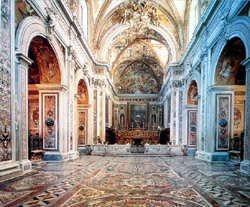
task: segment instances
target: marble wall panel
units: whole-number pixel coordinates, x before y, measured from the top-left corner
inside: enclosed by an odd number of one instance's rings
[[[188,145],[196,145],[197,135],[197,110],[190,110],[188,113]]]
[[[1,1],[0,8],[0,39],[5,41],[0,41],[0,54],[1,52],[0,61],[0,106],[1,104],[0,111],[0,161],[6,161],[12,159],[12,146],[11,123],[11,34],[11,24],[10,20],[11,12],[11,0],[5,0]]]
[[[94,100],[93,115],[93,132],[94,144],[96,143],[97,137],[97,90],[94,90]]]
[[[58,113],[58,109],[57,102],[58,94],[44,94],[43,97],[43,133],[44,145],[44,149],[57,150],[57,129],[58,125],[57,123],[58,117],[57,119]]]
[[[218,95],[217,93],[216,97],[217,103],[216,123],[216,150],[229,150],[229,139],[231,135],[231,95]]]
[[[244,148],[245,150],[244,155],[244,159],[246,160],[250,160],[250,123],[249,125],[250,121],[250,83],[249,85],[250,79],[250,71],[248,68],[247,73],[247,81],[248,79],[247,86],[247,91],[246,89],[247,93],[246,100],[247,101],[246,106],[246,124],[245,128],[246,126],[245,132],[246,132],[244,140]]]
[[[80,111],[79,114],[79,120],[78,135],[78,145],[86,145],[86,140],[87,130],[86,132],[87,127],[86,116],[87,118],[86,113],[86,111]]]

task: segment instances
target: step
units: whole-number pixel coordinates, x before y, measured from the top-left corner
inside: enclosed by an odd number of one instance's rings
[[[22,172],[20,168],[13,168],[11,169],[1,170],[0,175],[0,182],[3,182],[14,178],[22,175]]]

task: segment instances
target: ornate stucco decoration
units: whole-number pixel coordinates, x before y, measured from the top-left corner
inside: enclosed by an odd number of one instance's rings
[[[150,25],[159,26],[159,22],[157,12],[157,8],[152,5],[149,5],[149,4],[148,0],[141,0],[137,1],[133,0],[129,0],[131,1],[127,4],[124,3],[124,6],[117,11],[117,15],[113,18],[113,22],[117,22],[123,24],[129,25],[129,27],[132,31],[139,32],[145,31],[146,28],[150,28]]]

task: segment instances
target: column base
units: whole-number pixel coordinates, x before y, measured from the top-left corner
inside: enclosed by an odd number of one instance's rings
[[[245,174],[250,175],[250,160],[243,160],[240,165],[240,172]]]
[[[210,153],[202,151],[197,151],[195,157],[198,159],[210,162],[217,162],[230,161],[230,156],[229,158],[228,152],[218,152]]]
[[[26,173],[31,172],[32,168],[32,164],[30,160],[22,160],[20,163],[20,167],[23,173]]]

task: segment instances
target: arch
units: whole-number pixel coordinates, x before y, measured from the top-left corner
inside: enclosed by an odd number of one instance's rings
[[[30,44],[32,40],[34,37],[38,36],[42,37],[48,41],[54,52],[58,61],[61,77],[61,83],[62,85],[66,85],[66,76],[65,78],[66,73],[63,73],[62,69],[64,68],[64,64],[63,55],[61,55],[61,51],[58,44],[55,36],[53,35],[50,36],[50,39],[47,38],[48,35],[47,32],[46,24],[37,17],[29,16],[31,17],[26,17],[20,24],[17,30],[16,34],[15,43],[17,50],[17,52],[22,54],[28,57],[28,53]]]
[[[118,25],[114,27],[113,27],[106,32],[99,45],[100,49],[98,55],[98,57],[103,61],[105,61],[105,55],[107,50],[111,43],[112,39],[120,33],[130,28],[126,25]],[[174,39],[173,35],[166,29],[168,28],[157,28],[153,26],[150,28],[155,31],[162,35],[168,44],[169,45],[170,61],[175,62],[177,58],[177,54],[176,50],[178,47],[178,45]]]
[[[238,78],[238,74],[245,74],[244,68],[242,68],[241,63],[245,58],[245,48],[244,44],[240,38],[236,37],[230,39],[224,47],[221,53],[216,66],[216,70],[214,83],[217,85],[238,85],[236,78],[237,76]],[[245,82],[244,77],[242,77],[241,82],[243,83]]]
[[[246,59],[249,58],[250,54],[250,40],[249,42],[250,36],[250,22],[249,17],[238,17],[233,20],[232,21],[225,29],[227,31],[226,35],[229,37],[228,40],[230,40],[236,37],[237,37],[242,40],[243,43],[245,47],[246,57]],[[216,68],[221,54],[224,48],[227,43],[227,40],[223,35],[217,42],[217,45],[213,55],[216,58],[211,58],[215,60],[215,61],[211,63],[211,69],[212,75],[210,81],[210,85],[214,85],[215,83]]]

